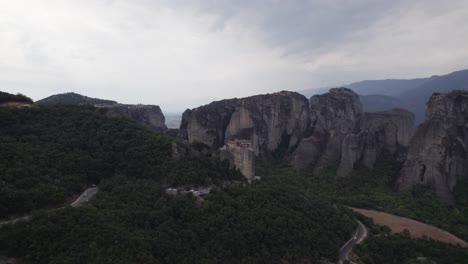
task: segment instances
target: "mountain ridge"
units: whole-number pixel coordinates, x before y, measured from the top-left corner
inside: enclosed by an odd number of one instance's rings
[[[363,106],[366,111],[378,111],[389,110],[389,106],[394,105],[399,108],[406,108],[414,113],[416,118],[416,122],[419,123],[423,121],[424,117],[426,103],[428,102],[431,95],[436,92],[448,92],[452,90],[463,90],[468,91],[468,69],[455,71],[444,75],[434,75],[426,78],[404,79],[367,80],[356,82],[342,86],[351,89],[364,98],[367,96],[372,96],[379,99],[377,103],[375,103],[363,100]],[[317,89],[310,89],[298,91],[308,97],[316,94],[324,92],[322,87]]]

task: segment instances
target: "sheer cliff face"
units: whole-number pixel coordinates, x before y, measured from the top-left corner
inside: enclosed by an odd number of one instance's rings
[[[424,122],[418,127],[414,137],[411,141],[408,156],[404,165],[397,183],[397,189],[401,191],[406,191],[411,189],[414,185],[419,184],[430,186],[437,195],[449,202],[453,201],[452,191],[457,181],[468,178],[468,92],[464,91],[454,91],[446,94],[435,94],[431,97],[426,110],[426,117]]]
[[[255,154],[258,154],[264,151],[271,152],[277,150],[281,145],[288,149],[296,144],[304,131],[308,128],[308,103],[305,97],[296,93],[290,92],[280,92],[275,94],[256,96],[243,99],[239,101],[231,118],[225,134],[228,139],[240,138],[252,131],[252,137]]]
[[[327,134],[331,137],[340,136],[345,134],[358,132],[360,128],[359,124],[362,117],[362,106],[359,100],[359,96],[351,90],[347,88],[332,88],[328,93],[312,96],[310,100],[310,110],[311,128],[317,132]]]
[[[313,132],[314,141],[317,144],[316,149],[323,149],[323,153],[319,156],[315,168],[315,172],[325,167],[338,163],[341,159],[342,145],[344,138],[349,134],[359,133],[360,129],[360,125],[362,117],[362,106],[359,100],[359,96],[351,90],[346,88],[333,88],[326,94],[313,96],[310,101],[310,115],[311,123],[310,128]],[[313,156],[317,156],[315,153]]]
[[[211,147],[218,148],[224,145],[225,141],[225,131],[230,122],[232,116],[236,108],[237,99],[232,99],[230,100],[226,100],[214,102],[207,105],[190,110],[189,109],[184,112],[182,118],[178,136],[181,138],[185,139],[192,143],[197,142],[205,144]]]
[[[291,164],[296,168],[301,169],[312,167],[315,172],[332,165],[338,165],[337,175],[342,176],[349,175],[357,162],[361,162],[367,167],[372,168],[380,155],[385,151],[394,155],[399,148],[408,146],[414,128],[414,115],[406,110],[398,109],[373,113],[363,113],[359,98],[352,90],[344,88],[336,88],[325,94],[312,97],[310,101],[310,116],[311,120],[308,137],[303,138],[291,157]]]
[[[413,133],[415,118],[414,114],[404,109],[392,109],[392,110],[370,113],[365,113],[361,122],[361,128],[359,133],[355,134],[348,134],[345,138],[342,144],[342,154],[340,163],[337,171],[337,175],[342,176],[348,175],[352,170],[355,163],[359,161],[368,168],[372,169],[378,158],[384,153],[395,155],[400,148],[408,146],[411,137]]]
[[[153,105],[134,105],[117,104],[109,106],[103,106],[109,108],[110,114],[115,114],[124,116],[137,122],[154,130],[158,131],[163,132],[167,130],[167,126],[165,124],[165,118],[159,106]]]
[[[291,92],[284,92],[216,102],[192,110],[188,110],[184,113],[179,133],[179,137],[187,139],[191,142],[200,142],[215,148],[223,146],[227,140],[240,139],[251,139],[255,155],[267,155],[278,150],[288,153],[287,160],[297,169],[313,168],[315,172],[328,166],[338,165],[337,174],[341,176],[349,175],[357,162],[362,162],[365,166],[372,168],[376,160],[384,151],[394,154],[401,146],[406,147],[413,132],[414,120],[414,115],[406,110],[396,109],[388,111],[373,113],[364,113],[358,95],[348,88],[336,88],[325,94],[313,96],[310,100],[310,108],[308,100],[304,96]]]
[[[281,92],[272,94],[262,95],[239,99],[233,99],[216,102],[191,110],[187,110],[183,116],[179,136],[193,142],[200,142],[215,148],[223,146],[227,140],[238,138],[241,139],[252,139],[254,150],[257,155],[261,153],[275,151],[281,146],[286,145],[286,149],[296,144],[303,132],[307,129],[309,117],[308,112],[308,103],[306,98],[298,93],[290,92]]]

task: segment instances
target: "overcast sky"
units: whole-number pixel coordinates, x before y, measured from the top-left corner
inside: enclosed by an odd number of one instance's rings
[[[468,68],[468,0],[264,0],[40,0],[0,0],[0,90],[14,93],[21,92],[37,100],[53,94],[73,91],[89,96],[116,100],[123,103],[159,104],[165,112],[182,111],[217,99],[246,96],[283,90],[296,90],[344,84],[366,79],[425,77]]]

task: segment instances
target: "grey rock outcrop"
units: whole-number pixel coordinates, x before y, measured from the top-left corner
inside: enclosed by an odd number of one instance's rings
[[[227,141],[237,139],[247,139],[252,141],[252,148],[256,156],[268,157],[273,154],[277,158],[285,158],[277,153],[286,153],[286,159],[297,169],[312,168],[315,173],[326,167],[338,165],[337,174],[341,176],[348,175],[353,169],[356,163],[360,162],[371,169],[379,157],[385,152],[394,154],[402,147],[407,147],[414,128],[414,115],[406,110],[398,109],[373,113],[364,113],[358,95],[348,88],[334,88],[327,93],[311,97],[310,102],[302,95],[292,92],[283,92],[237,99],[219,101],[187,111],[183,115],[181,125],[178,136],[191,142],[199,142],[207,145],[213,149],[217,149],[225,145]]]
[[[180,127],[178,137],[188,140],[190,143],[197,142],[202,143],[214,148],[218,148],[224,145],[225,141],[225,131],[230,122],[231,116],[235,110],[235,106],[237,102],[237,99],[232,99],[228,100],[225,100],[213,102],[207,105],[192,109],[188,109],[183,113]]]
[[[307,132],[307,137],[303,138],[292,155],[291,164],[297,169],[303,169],[312,166],[315,173],[326,167],[340,163],[343,150],[343,142],[348,135],[353,135],[359,133],[363,114],[361,105],[358,95],[351,90],[346,88],[335,88],[324,94],[312,96],[310,100],[310,126]],[[352,139],[348,138],[346,142],[351,143]]]
[[[156,131],[163,132],[167,131],[167,127],[165,124],[165,118],[159,106],[155,105],[137,105],[117,104],[113,104],[115,105],[101,106],[109,109],[110,115],[115,114],[124,116],[141,124]]]
[[[362,131],[357,134],[349,134],[345,136],[342,142],[341,157],[336,173],[339,176],[345,176],[351,173],[353,169],[356,162],[360,160],[363,154],[363,151],[366,145],[366,139],[368,135],[367,131]]]
[[[231,140],[236,138],[243,139],[250,139],[253,143],[253,148],[256,155],[263,154],[274,151],[283,146],[287,149],[297,144],[303,132],[307,129],[309,117],[308,110],[308,102],[305,97],[297,93],[284,91],[278,93],[254,96],[240,99],[234,99],[219,101],[194,109],[185,111],[183,115],[179,133],[179,137],[186,139],[191,142],[200,142],[214,148],[218,148],[224,145],[227,140]]]
[[[291,157],[291,164],[298,169],[312,167],[315,173],[328,166],[338,165],[337,175],[342,176],[348,175],[353,170],[355,163],[359,162],[372,169],[377,159],[385,151],[394,154],[402,147],[407,147],[413,131],[414,123],[414,115],[406,110],[398,109],[373,113],[364,113],[357,94],[346,88],[334,88],[328,93],[321,95],[313,96],[310,101],[310,127],[305,138],[301,140]]]
[[[464,91],[454,91],[444,94],[440,94],[434,93],[431,97],[427,106],[425,120],[418,128],[411,142],[406,162],[405,162],[396,186],[399,191],[407,191],[417,184],[421,184],[429,186],[436,195],[449,202],[453,202],[453,196],[452,191],[454,187],[459,180],[468,178],[468,92]]]
[[[363,163],[367,168],[372,168],[379,155],[380,154],[385,151],[393,156],[401,147],[408,147],[411,138],[413,134],[415,121],[415,115],[407,110],[401,109],[392,109],[392,110],[370,113],[365,113],[362,126],[364,130],[368,132],[363,155]]]
[[[395,155],[400,149],[408,147],[414,129],[415,117],[413,113],[403,109],[391,109],[393,110],[371,113],[364,113],[364,117],[361,121],[361,131],[357,134],[351,134],[346,136],[342,144],[341,160],[336,175],[343,176],[350,174],[356,162],[360,161],[367,168],[372,169],[377,159],[385,153]]]
[[[371,113],[365,113],[361,123],[361,133],[347,135],[342,144],[341,160],[337,171],[337,175],[342,176],[348,175],[352,170],[356,162],[360,161],[367,168],[372,169],[377,159],[385,153],[394,155],[402,148],[408,147],[410,139],[412,135],[415,121],[415,117],[413,113],[403,109],[391,109],[393,110]]]
[[[333,88],[326,94],[313,96],[310,100],[310,128],[313,132],[313,136],[318,139],[318,144],[317,148],[322,149],[323,151],[314,167],[315,172],[325,167],[339,163],[341,158],[343,141],[348,134],[354,134],[360,132],[360,126],[363,113],[361,104],[359,100],[359,96],[351,90],[346,88]]]

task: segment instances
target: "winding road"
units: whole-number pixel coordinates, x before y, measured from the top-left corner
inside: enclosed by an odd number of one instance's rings
[[[88,202],[91,197],[95,195],[98,191],[98,187],[92,187],[87,189],[74,201],[74,202],[69,205],[75,208],[83,203]],[[26,216],[14,219],[8,221],[0,222],[0,227],[10,224],[14,224],[20,221],[27,221],[31,219],[31,215],[27,216]],[[59,207],[61,208],[53,209],[54,210],[59,210],[64,208],[66,207]]]
[[[358,226],[355,235],[340,249],[339,254],[339,263],[345,263],[345,261],[349,261],[349,263],[353,263],[353,262],[349,260],[348,256],[349,254],[352,250],[354,246],[364,240],[367,235],[367,231],[364,225],[358,220]]]
[[[352,250],[355,245],[361,242],[366,238],[367,234],[367,230],[364,225],[363,223],[358,220],[357,219],[358,225],[358,226],[356,231],[352,238],[346,242],[340,250],[339,253],[339,262],[337,263],[342,264],[346,262],[344,261],[349,261],[349,263],[354,264],[353,262],[349,260],[348,256],[349,254]],[[307,203],[311,204],[309,198],[303,194],[301,193],[295,193],[297,194],[304,199]]]
[[[348,241],[345,244],[339,251],[339,264],[345,263],[345,261],[349,261],[349,263],[354,263],[349,260],[348,257],[354,246],[364,240],[367,235],[367,231],[364,225],[358,220],[358,226],[354,236]],[[88,202],[90,198],[94,196],[98,191],[98,187],[92,187],[85,190],[74,202],[69,205],[75,207],[79,206],[84,203]],[[0,222],[0,227],[10,224],[14,224],[20,221],[27,221],[31,219],[31,216],[26,216],[3,222]],[[300,196],[304,198],[308,202],[310,202],[308,198],[300,193]],[[52,210],[60,210],[66,207],[62,207]]]
[[[95,195],[98,191],[98,189],[97,187],[93,187],[85,190],[70,206],[75,207],[76,207],[82,204],[83,203],[88,202],[91,197]]]

